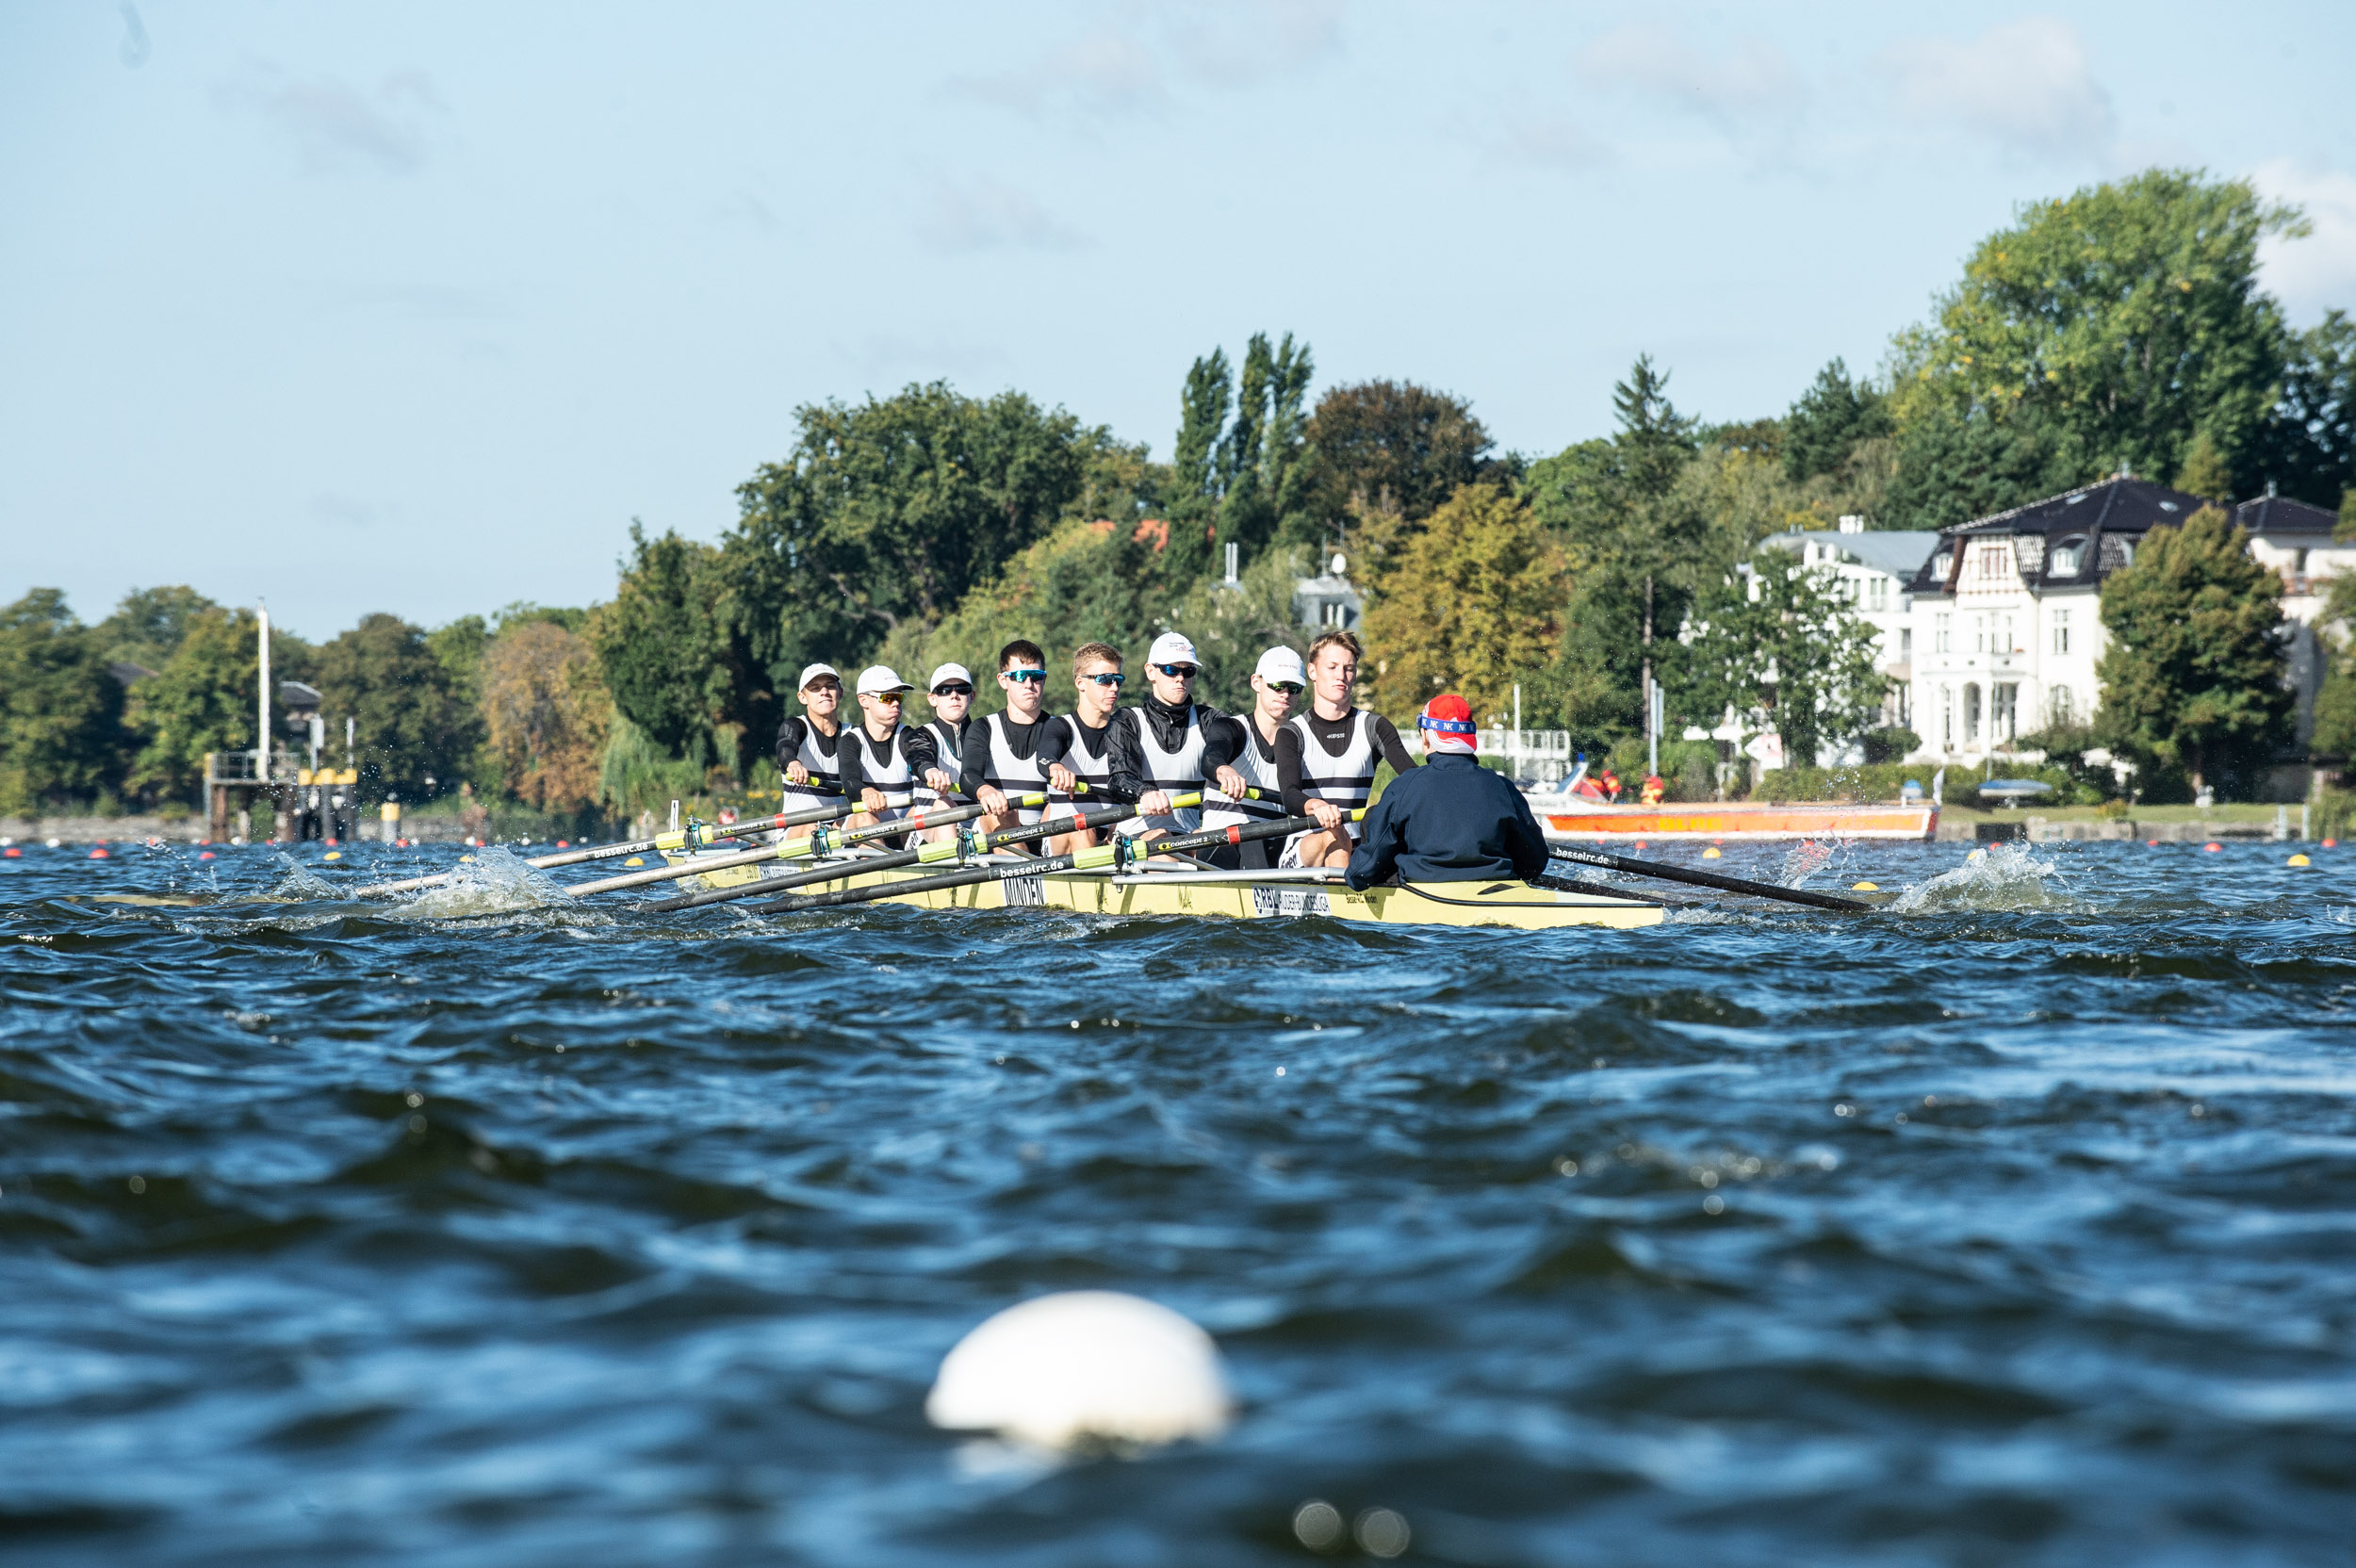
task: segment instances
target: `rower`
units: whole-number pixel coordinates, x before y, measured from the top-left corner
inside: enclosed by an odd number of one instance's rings
[[[1151,837],[1195,831],[1200,822],[1200,808],[1173,808],[1170,794],[1203,788],[1207,728],[1224,718],[1217,709],[1192,700],[1201,662],[1189,639],[1178,632],[1164,632],[1150,646],[1147,664],[1149,694],[1141,706],[1121,711],[1112,726],[1113,788],[1136,799],[1138,815],[1121,825],[1122,833]]]
[[[1075,816],[1092,805],[1103,805],[1111,787],[1110,732],[1124,678],[1120,650],[1101,642],[1090,642],[1074,650],[1072,664],[1076,698],[1072,712],[1053,719],[1039,751],[1047,765],[1052,795],[1047,816]],[[1095,829],[1082,828],[1049,840],[1048,854],[1071,853],[1096,844]],[[1084,804],[1075,797],[1075,787],[1085,784],[1095,798]]]
[[[935,668],[927,683],[927,694],[935,716],[923,727],[933,739],[937,759],[936,769],[925,776],[926,790],[921,792],[929,803],[942,803],[957,790],[962,771],[965,741],[974,723],[970,713],[974,689],[971,674],[961,663],[944,662]],[[924,829],[919,837],[928,841],[956,837],[954,826]]]
[[[1503,775],[1481,767],[1477,759],[1477,729],[1464,698],[1449,693],[1431,699],[1417,721],[1427,762],[1393,780],[1364,822],[1364,836],[1349,861],[1345,878],[1355,890],[1396,877],[1410,884],[1536,878],[1545,871],[1548,857],[1543,834],[1522,792]]]
[[[838,752],[841,736],[840,709],[843,688],[839,673],[830,665],[819,662],[804,667],[796,693],[806,713],[785,718],[778,733],[776,757],[783,780],[780,807],[786,812],[836,803],[839,799],[840,767]],[[786,830],[789,841],[807,837],[811,828],[807,824]]]
[[[1027,826],[1040,820],[1038,808],[1013,807],[1006,794],[1043,792],[1046,785],[1045,764],[1037,753],[1047,726],[1043,710],[1046,680],[1045,654],[1035,643],[1018,638],[1000,649],[997,681],[1006,695],[1006,710],[983,719],[973,727],[964,753],[960,787],[964,793],[984,805],[985,814],[974,823],[977,832],[996,832],[1019,823]]]
[[[1250,680],[1256,698],[1250,713],[1226,717],[1205,749],[1205,762],[1219,790],[1206,795],[1201,825],[1206,829],[1276,820],[1285,816],[1277,767],[1277,743],[1289,717],[1294,701],[1306,690],[1308,676],[1300,653],[1281,645],[1263,653]],[[1223,847],[1203,858],[1225,869],[1252,870],[1273,869],[1283,845],[1280,839],[1261,839]],[[1260,791],[1260,799],[1246,795],[1247,788]]]
[[[1278,738],[1278,764],[1285,815],[1314,817],[1320,826],[1293,840],[1285,851],[1285,862],[1304,867],[1343,866],[1349,862],[1351,844],[1361,830],[1346,814],[1368,805],[1380,762],[1386,761],[1402,776],[1415,766],[1388,718],[1350,705],[1350,694],[1364,649],[1354,632],[1334,628],[1320,633],[1311,644],[1307,668],[1312,698],[1309,710],[1291,719]]]
[[[906,693],[914,689],[887,665],[868,666],[859,678],[857,692],[863,721],[839,751],[841,783],[845,796],[859,800],[861,809],[848,820],[851,826],[861,828],[905,816],[905,805],[919,776],[943,780],[948,776],[940,770],[932,736],[926,730],[907,727],[901,719]],[[892,804],[895,794],[902,804]]]

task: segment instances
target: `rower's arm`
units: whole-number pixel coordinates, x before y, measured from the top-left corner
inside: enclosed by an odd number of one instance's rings
[[[841,787],[845,800],[857,800],[864,785],[864,746],[854,743],[850,730],[847,727],[837,735],[837,754]]]
[[[1280,727],[1275,740],[1276,763],[1279,786],[1285,813],[1292,816],[1305,815],[1307,795],[1302,782],[1302,757],[1299,733],[1288,724]]]
[[[985,724],[978,720],[968,732],[962,751],[963,760],[958,791],[969,799],[977,799],[985,779],[987,764],[990,759],[990,735]]]
[[[1135,727],[1143,722],[1141,717],[1123,723],[1125,718],[1137,712],[1134,708],[1117,710],[1108,723],[1105,748],[1112,790],[1119,795],[1135,800],[1150,788],[1145,778],[1142,755],[1136,738]]]
[[[1373,727],[1373,738],[1383,758],[1397,774],[1404,774],[1418,763],[1407,750],[1395,726],[1388,718],[1377,715]]]
[[[908,727],[902,731],[902,747],[913,776],[922,778],[925,773],[940,767],[938,743],[931,730],[922,727]]]
[[[776,761],[781,775],[797,759],[805,737],[805,720],[799,715],[790,715],[782,722],[777,742]]]
[[[1234,716],[1219,716],[1206,709],[1203,727],[1205,739],[1201,760],[1203,775],[1207,779],[1213,777],[1219,768],[1232,764],[1241,753],[1242,747],[1247,743],[1242,727],[1246,720]]]
[[[1517,876],[1527,882],[1546,872],[1549,857],[1543,831],[1527,801],[1518,788],[1508,786],[1513,813],[1504,824],[1505,853]]]

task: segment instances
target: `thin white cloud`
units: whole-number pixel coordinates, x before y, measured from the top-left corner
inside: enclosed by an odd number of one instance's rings
[[[1077,250],[1087,243],[1086,237],[1061,223],[1033,197],[1001,182],[986,177],[967,182],[936,181],[918,228],[926,244],[944,253],[961,254],[997,249],[1016,249],[1050,252]]]
[[[365,92],[331,76],[295,79],[273,63],[251,61],[237,78],[218,85],[215,99],[226,110],[254,114],[294,146],[305,169],[318,172],[366,164],[395,174],[414,172],[427,157],[426,115],[442,111],[443,104],[425,73],[412,69],[389,74],[373,92]]]
[[[1880,52],[1876,63],[1888,76],[1896,106],[1906,116],[1922,122],[1956,125],[2014,152],[2046,157],[2098,155],[2113,142],[2118,120],[2107,90],[2095,78],[2086,43],[2073,24],[2055,17],[2032,17],[1996,26],[1967,41],[1930,38],[1904,41]]]
[[[2262,194],[2301,208],[2312,233],[2303,237],[2271,237],[2262,242],[2258,255],[2262,279],[2296,320],[2311,319],[2331,306],[2356,310],[2356,176],[2335,171],[2299,165],[2287,160],[2272,160],[2258,167],[2250,176]]]
[[[1578,75],[1590,86],[1630,90],[1653,96],[1726,127],[1793,118],[1806,106],[1806,86],[1797,68],[1781,50],[1762,39],[1747,36],[1736,41],[1730,50],[1710,53],[1690,43],[1673,28],[1657,23],[1641,22],[1620,26],[1579,48],[1574,62]]]
[[[1198,4],[1144,13],[1134,25],[1103,25],[1077,41],[1006,71],[950,78],[944,89],[1033,119],[1067,117],[1096,122],[1166,113],[1186,83],[1232,90],[1315,64],[1341,52],[1341,6],[1334,0],[1262,0],[1258,3]]]

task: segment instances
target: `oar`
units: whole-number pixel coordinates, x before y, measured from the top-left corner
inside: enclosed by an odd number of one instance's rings
[[[1313,830],[1319,825],[1315,817],[1301,816],[1150,840],[1123,840],[1058,856],[970,868],[931,876],[807,895],[792,895],[755,906],[754,913],[790,913],[1072,870],[1120,869],[1133,859],[1222,846]],[[1346,813],[1350,821],[1362,819],[1364,808]]]
[[[880,857],[833,862],[777,877],[651,902],[640,906],[644,912],[656,913],[697,907],[751,897],[772,895],[795,887],[912,865],[955,859],[1007,846],[1115,824],[1136,815],[1134,806],[1122,805],[995,832],[968,832],[947,840]],[[1182,807],[1193,805],[1200,796],[1177,796],[1172,804]]]
[[[542,870],[647,853],[680,851],[721,841],[836,820],[860,808],[857,802],[845,801],[795,812],[777,814],[723,827],[696,824],[649,839],[566,852],[526,859],[525,865]],[[448,884],[455,874],[447,873],[412,879],[368,885],[350,890],[356,897],[383,896]],[[796,788],[818,789],[815,785]]]
[[[861,828],[843,830],[818,829],[807,838],[713,858],[704,858],[570,886],[564,891],[576,898],[691,876],[744,865],[822,857],[866,841],[964,822],[985,814],[988,808],[976,803],[939,810],[920,811]],[[1010,805],[1027,808],[1043,807],[1049,800],[1044,792],[1009,798]]]
[[[1549,846],[1549,858],[1639,875],[1825,909],[1843,911],[1870,910],[1876,906],[1858,899],[1795,889],[1599,852]]]

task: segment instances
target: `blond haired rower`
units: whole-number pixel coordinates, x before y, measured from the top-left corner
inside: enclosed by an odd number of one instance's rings
[[[993,832],[1020,824],[1027,826],[1040,820],[1039,809],[1015,807],[1007,795],[1044,792],[1048,776],[1038,750],[1047,726],[1044,709],[1046,672],[1044,652],[1029,640],[1018,639],[1008,643],[1000,651],[997,680],[1007,700],[1005,711],[983,718],[973,729],[965,751],[960,790],[987,809],[974,825],[977,831]]]
[[[1109,645],[1092,641],[1076,649],[1072,657],[1075,701],[1072,712],[1053,719],[1038,752],[1046,763],[1052,796],[1048,816],[1070,816],[1111,802],[1105,797],[1112,782],[1111,732],[1124,678],[1121,654]],[[1069,853],[1096,844],[1096,830],[1083,828],[1051,838],[1046,848],[1050,855]],[[1075,788],[1085,783],[1092,793],[1088,800],[1075,800]]]
[[[1285,815],[1315,817],[1320,827],[1292,840],[1285,854],[1302,867],[1347,866],[1357,832],[1346,813],[1367,805],[1380,763],[1386,760],[1402,775],[1415,766],[1390,720],[1350,704],[1350,694],[1364,650],[1356,635],[1345,629],[1328,629],[1312,641],[1308,663],[1311,701],[1309,710],[1291,719],[1277,738],[1277,765]]]

